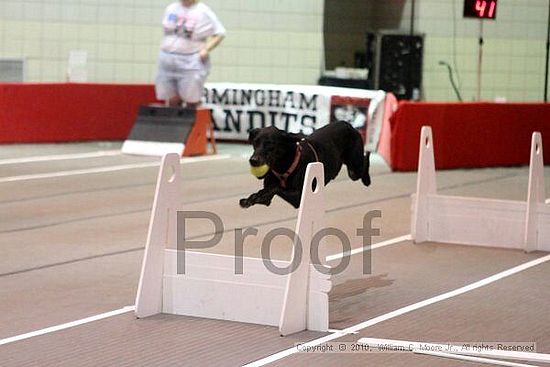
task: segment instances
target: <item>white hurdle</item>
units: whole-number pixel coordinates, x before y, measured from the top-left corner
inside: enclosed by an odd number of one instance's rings
[[[442,195],[437,193],[436,177],[432,131],[430,127],[424,126],[421,131],[419,162],[416,193],[413,197],[411,229],[412,237],[416,244],[428,241],[483,246],[522,249],[528,252],[535,251],[550,251],[550,205],[545,203],[543,151],[541,133],[535,132],[532,136],[530,163],[528,196],[526,201],[500,200]]]
[[[244,257],[242,275],[235,274],[234,268],[235,258],[231,256],[189,251],[185,252],[185,274],[177,274],[177,237],[176,222],[177,212],[183,210],[181,188],[180,157],[176,154],[169,154],[164,156],[159,174],[137,295],[135,315],[139,318],[165,313],[276,326],[282,336],[305,330],[328,331],[328,293],[332,286],[330,276],[319,272],[310,262],[310,246],[313,235],[321,229],[325,211],[323,195],[324,172],[322,163],[308,164],[295,233],[301,241],[303,251],[301,261],[296,270],[288,276],[275,275],[265,267],[261,258]],[[290,261],[271,261],[276,266],[281,268],[289,266]],[[316,190],[312,191],[312,182],[317,181]]]

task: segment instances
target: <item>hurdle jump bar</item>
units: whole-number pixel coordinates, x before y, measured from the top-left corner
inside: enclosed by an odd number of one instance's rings
[[[500,200],[442,195],[437,193],[436,177],[432,130],[430,126],[424,126],[421,131],[417,185],[416,194],[413,195],[412,206],[411,234],[415,243],[430,241],[446,243],[519,249],[529,252],[536,251],[550,251],[550,205],[545,203],[544,166],[542,137],[538,131],[533,133],[531,146],[528,193],[526,201]]]
[[[185,252],[185,274],[177,274],[177,212],[184,210],[182,205],[180,159],[179,154],[167,154],[163,158],[159,174],[136,300],[136,317],[141,318],[163,313],[277,326],[281,335],[289,335],[303,330],[328,331],[328,293],[332,287],[330,275],[320,272],[311,264],[310,253],[311,241],[315,233],[322,229],[325,211],[323,194],[324,184],[324,172],[322,163],[310,163],[307,168],[295,232],[301,241],[302,249],[301,261],[296,270],[289,275],[283,276],[274,274],[265,267],[261,258],[244,257],[242,275],[235,274],[234,267],[235,260],[233,256],[189,251]],[[290,261],[273,261],[274,265],[281,268],[289,266]],[[315,192],[311,186],[317,180]]]

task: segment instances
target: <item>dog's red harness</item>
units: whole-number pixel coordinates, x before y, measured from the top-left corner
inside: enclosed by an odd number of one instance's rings
[[[311,144],[311,143],[304,138],[303,138],[298,142],[296,143],[297,147],[295,156],[293,162],[289,168],[286,172],[282,174],[278,173],[272,169],[271,170],[273,173],[279,180],[282,188],[287,188],[287,180],[290,175],[294,172],[298,165],[300,161],[302,153],[303,148],[301,143],[305,142],[312,151],[315,157],[316,162],[319,162],[319,158],[317,153],[315,149]]]

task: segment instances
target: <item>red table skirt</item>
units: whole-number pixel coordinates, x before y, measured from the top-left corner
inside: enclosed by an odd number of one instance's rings
[[[401,102],[390,121],[389,134],[384,134],[381,146],[389,147],[383,155],[393,169],[397,171],[412,171],[417,170],[420,132],[422,125],[431,125],[433,132],[436,169],[464,168],[472,168],[525,165],[529,164],[531,136],[534,131],[542,132],[545,147],[544,160],[550,164],[550,104],[534,103],[455,103]]]
[[[67,141],[100,140],[118,140],[126,138],[134,122],[139,105],[155,102],[154,86],[150,85],[92,84],[30,84],[0,83],[0,143],[60,142]]]

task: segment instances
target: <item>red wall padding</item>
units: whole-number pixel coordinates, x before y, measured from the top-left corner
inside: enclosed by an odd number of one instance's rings
[[[529,164],[531,137],[533,131],[540,131],[543,137],[545,162],[550,163],[550,104],[534,103],[455,103],[401,102],[391,120],[391,152],[390,165],[394,171],[413,171],[417,169],[419,148],[420,130],[423,125],[430,125],[433,131],[436,168],[443,169],[525,165]]]
[[[100,140],[120,140],[126,138],[134,122],[139,105],[155,102],[154,86],[150,85],[92,84],[13,84],[0,84],[0,143],[62,142],[67,141]]]

